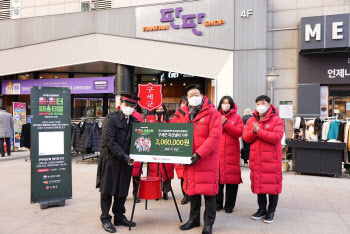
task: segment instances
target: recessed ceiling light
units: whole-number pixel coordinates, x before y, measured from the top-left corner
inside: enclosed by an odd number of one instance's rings
[[[42,79],[44,77],[41,76],[38,78]]]
[[[154,81],[157,79],[153,78],[153,82]]]
[[[187,84],[185,83],[182,85],[185,86]]]
[[[27,78],[29,75],[30,74],[26,74]]]
[[[172,83],[169,84],[172,86]]]

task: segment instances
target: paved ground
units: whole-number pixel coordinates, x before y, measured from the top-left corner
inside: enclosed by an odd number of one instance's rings
[[[239,189],[236,207],[233,214],[227,214],[222,211],[218,212],[214,228],[214,233],[350,233],[350,179],[346,177],[340,179],[336,178],[298,175],[288,173],[284,175],[283,190],[276,214],[275,223],[266,225],[262,220],[254,221],[249,217],[257,210],[256,197],[250,192],[249,168],[242,168],[243,179],[244,183]],[[65,207],[57,207],[41,210],[38,204],[30,204],[30,163],[24,160],[28,152],[12,153],[18,160],[10,160],[6,157],[0,159],[0,233],[104,233],[99,221],[99,192],[94,188],[97,164],[80,164],[73,163],[73,199],[67,201]],[[178,226],[180,225],[173,202],[161,200],[149,202],[149,210],[145,211],[144,207],[145,201],[137,205],[135,219],[137,226],[131,232],[136,233],[180,233]],[[179,180],[173,179],[173,187],[179,204],[181,198],[180,184]],[[184,222],[188,219],[189,205],[179,205]],[[127,217],[130,217],[132,201],[130,196],[126,202]],[[202,228],[196,228],[185,233],[201,233]],[[118,227],[118,233],[127,233],[128,229],[124,227]]]

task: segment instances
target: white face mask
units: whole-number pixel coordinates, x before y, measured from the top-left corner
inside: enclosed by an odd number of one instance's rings
[[[134,113],[134,108],[128,106],[124,106],[122,109],[122,111],[124,115],[128,116],[132,115],[133,111]]]
[[[202,102],[202,97],[200,96],[196,97],[198,96],[194,96],[188,99],[189,102],[189,105],[194,107],[200,105]]]
[[[221,106],[222,110],[226,112],[230,110],[230,106],[231,108],[230,104],[222,104]]]
[[[264,105],[260,105],[257,107],[257,111],[261,114],[263,114],[267,112],[268,109],[269,108]]]

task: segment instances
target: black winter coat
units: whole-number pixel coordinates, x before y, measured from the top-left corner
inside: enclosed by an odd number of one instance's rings
[[[90,123],[85,123],[84,121],[82,128],[80,125],[76,126],[75,131],[73,145],[74,147],[74,151],[79,152],[85,153],[86,152],[85,148],[88,137],[92,127],[92,124]]]
[[[101,130],[98,126],[98,123],[96,123],[92,128],[89,134],[86,145],[86,148],[89,148],[90,151],[95,152],[99,152],[101,148],[102,128]]]
[[[250,148],[250,144],[246,142],[243,139],[243,148],[241,150],[241,158],[245,160],[249,160]],[[244,115],[242,118],[244,125],[246,125],[247,121],[253,116],[251,115]]]
[[[96,188],[100,188],[100,193],[108,195],[117,196],[118,198],[127,197],[129,189],[130,182],[133,167],[128,165],[122,158],[125,154],[129,155],[130,151],[132,128],[132,124],[138,120],[132,116],[129,117],[129,124],[128,126],[124,115],[119,109],[118,111],[108,114],[105,119],[103,124],[101,148],[100,160],[98,165],[96,185]]]

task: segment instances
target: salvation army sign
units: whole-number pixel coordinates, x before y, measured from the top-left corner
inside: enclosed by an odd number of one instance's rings
[[[163,104],[162,87],[162,85],[155,85],[151,83],[149,83],[145,85],[141,84],[138,85],[138,96],[141,100],[138,103],[140,107],[149,111],[155,110]]]

